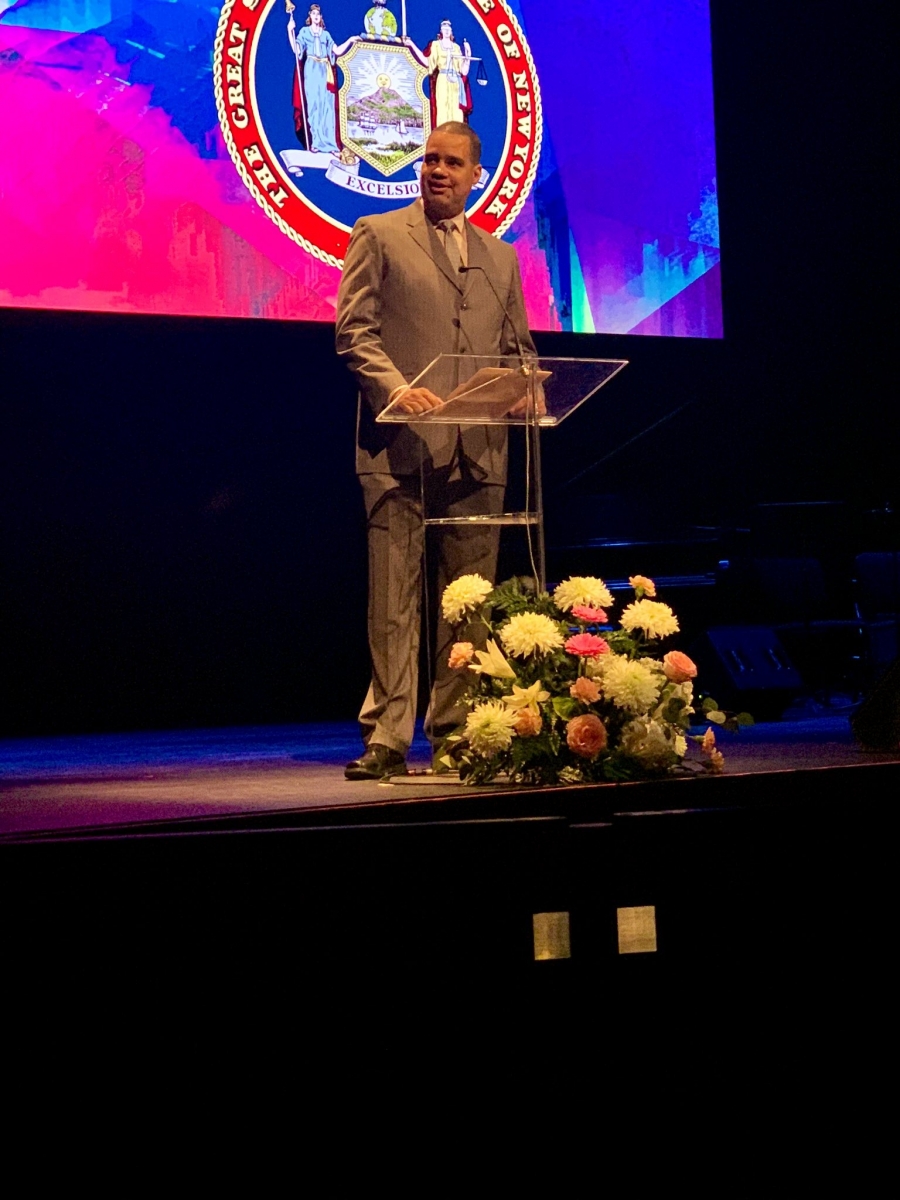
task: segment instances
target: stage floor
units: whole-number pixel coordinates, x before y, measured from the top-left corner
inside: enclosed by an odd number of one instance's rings
[[[372,807],[406,809],[411,802],[434,802],[434,816],[441,817],[441,801],[479,796],[455,783],[410,781],[402,784],[345,781],[342,766],[360,752],[355,725],[347,723],[50,738],[0,742],[0,839],[45,832],[164,823],[201,818],[288,814],[327,810],[359,810],[361,821]],[[720,734],[719,743],[726,756],[726,774],[721,778],[900,762],[900,753],[870,752],[855,745],[846,716],[758,725],[737,735]],[[429,763],[429,746],[418,736],[410,757],[410,768],[424,769]],[[525,794],[525,790],[499,787],[490,791]],[[682,804],[686,797],[682,790],[671,802]],[[596,785],[600,791],[624,785]]]

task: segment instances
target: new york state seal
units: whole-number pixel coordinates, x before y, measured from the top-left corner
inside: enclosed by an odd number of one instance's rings
[[[433,128],[448,120],[471,122],[483,145],[482,176],[471,194],[467,217],[488,233],[499,237],[509,228],[528,196],[537,169],[542,129],[540,91],[533,59],[520,25],[504,0],[372,0],[325,0],[305,6],[289,0],[227,0],[221,11],[214,51],[214,81],[219,120],[228,151],[247,189],[284,234],[321,260],[340,268],[353,224],[361,216],[398,206],[417,197],[424,144]]]

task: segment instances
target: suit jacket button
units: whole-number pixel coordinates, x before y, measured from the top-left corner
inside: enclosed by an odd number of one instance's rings
[[[453,325],[458,328],[461,326],[461,322],[460,322],[459,318],[454,318],[452,322]]]
[[[469,305],[465,302],[461,304],[461,309],[464,310],[468,309]]]

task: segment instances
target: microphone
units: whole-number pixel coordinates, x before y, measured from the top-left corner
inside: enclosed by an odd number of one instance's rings
[[[505,304],[504,304],[489,275],[481,265],[466,266],[460,265],[458,269],[459,273],[464,275],[472,271],[478,271],[482,273],[490,288],[510,327],[521,364],[524,368],[526,356],[514,323]]]

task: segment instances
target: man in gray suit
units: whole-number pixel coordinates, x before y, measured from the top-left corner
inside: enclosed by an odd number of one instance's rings
[[[503,427],[377,424],[374,417],[395,399],[406,413],[426,413],[443,403],[431,390],[407,386],[439,353],[517,356],[519,347],[533,354],[515,250],[472,226],[464,217],[465,202],[480,176],[480,139],[467,125],[449,121],[433,131],[426,144],[421,176],[421,199],[406,208],[358,220],[351,236],[338,297],[335,345],[360,385],[356,463],[368,519],[369,567],[369,638],[373,678],[359,717],[366,752],[345,768],[348,779],[375,779],[405,771],[405,756],[413,736],[417,689],[422,565],[424,545],[422,478],[430,516],[438,505],[444,515],[457,516],[501,512],[506,473],[506,431]],[[438,592],[460,574],[477,573],[493,580],[499,535],[497,526],[448,526],[439,531]],[[425,729],[434,744],[458,723],[461,679],[446,666],[453,631],[439,618],[433,692]]]

